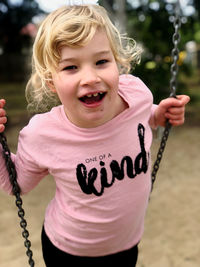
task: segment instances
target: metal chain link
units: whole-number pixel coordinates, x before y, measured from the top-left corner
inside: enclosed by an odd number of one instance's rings
[[[27,229],[26,230],[27,224],[27,223],[24,217],[25,215],[24,209],[22,207],[23,202],[20,196],[20,188],[17,182],[17,174],[14,163],[13,162],[11,158],[11,154],[9,148],[7,144],[7,140],[4,134],[0,132],[0,142],[3,148],[3,156],[5,160],[7,169],[8,171],[10,182],[13,188],[13,194],[15,195],[16,199],[15,203],[18,209],[18,215],[21,220],[20,223],[21,228],[23,229],[22,234],[23,238],[25,239],[24,244],[25,248],[27,249],[26,254],[28,258],[28,262],[31,267],[34,267],[34,262],[33,257],[32,259],[33,254],[30,248],[31,248],[31,243],[29,239],[28,240],[29,234],[29,233]]]
[[[172,39],[174,47],[172,51],[172,55],[173,62],[171,66],[171,70],[170,91],[170,97],[175,97],[176,99],[177,80],[178,70],[178,66],[179,52],[178,45],[180,41],[180,36],[179,32],[181,25],[180,9],[180,5],[179,1],[177,1],[176,10],[173,24],[175,32],[174,33]],[[153,166],[152,175],[151,173],[152,181],[152,191],[156,178],[156,177],[160,164],[164,151],[168,138],[171,128],[172,127],[168,120],[167,120],[166,124],[161,140],[160,146],[157,155],[157,157]]]

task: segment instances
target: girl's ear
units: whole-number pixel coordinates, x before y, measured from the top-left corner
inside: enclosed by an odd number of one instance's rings
[[[49,81],[47,82],[46,83],[46,84],[50,89],[53,93],[57,93],[57,91],[54,85],[53,81]]]

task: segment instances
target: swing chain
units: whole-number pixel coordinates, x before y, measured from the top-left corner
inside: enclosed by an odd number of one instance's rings
[[[177,83],[178,67],[179,52],[178,45],[180,41],[180,35],[179,31],[181,26],[180,9],[180,6],[179,1],[177,3],[175,15],[173,24],[174,26],[175,31],[172,38],[173,43],[174,47],[172,50],[172,55],[173,62],[171,66],[170,92],[170,97],[172,97],[176,98]],[[166,124],[161,140],[160,146],[158,151],[156,160],[153,166],[152,175],[151,173],[152,181],[152,185],[151,192],[153,189],[154,183],[156,179],[157,172],[159,168],[160,164],[164,151],[169,135],[172,126],[171,125],[167,119]]]
[[[153,190],[154,182],[155,184],[156,177],[160,164],[165,148],[169,135],[171,128],[172,127],[170,123],[169,122],[168,120],[166,123],[166,124],[162,137],[159,149],[158,151],[156,160],[153,166],[153,168],[151,176],[152,182],[152,186],[151,191]]]
[[[20,196],[20,188],[17,182],[17,175],[16,171],[15,166],[11,158],[11,154],[9,148],[7,144],[7,140],[4,134],[0,132],[0,142],[2,146],[3,150],[3,156],[5,160],[7,169],[8,170],[10,182],[13,188],[13,194],[15,195],[16,199],[15,203],[18,208],[18,215],[21,220],[20,223],[21,228],[23,229],[22,234],[23,238],[25,239],[24,244],[27,250],[26,253],[29,259],[29,266],[34,267],[34,261],[32,258],[33,254],[30,248],[31,247],[31,243],[29,239],[28,240],[29,234],[29,233],[27,229],[26,230],[27,224],[27,223],[25,219],[24,218],[25,213],[23,208],[22,207],[22,203],[23,205],[22,199]]]
[[[179,52],[178,45],[180,41],[180,35],[179,31],[181,26],[181,19],[179,15],[180,11],[179,9],[180,9],[179,5],[177,5],[177,8],[175,16],[173,25],[174,25],[175,32],[172,39],[173,39],[173,43],[174,47],[172,51],[172,54],[173,62],[171,66],[171,72],[170,89],[171,93],[170,96],[172,97],[176,97],[177,80],[178,70],[178,64],[177,64],[179,57]]]

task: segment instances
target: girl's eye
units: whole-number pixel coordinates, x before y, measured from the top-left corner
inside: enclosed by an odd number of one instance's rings
[[[96,62],[96,65],[99,65],[104,64],[108,62],[108,60],[104,59],[102,60],[100,60]]]
[[[67,66],[62,69],[64,70],[76,70],[77,68],[77,66],[73,65],[69,65],[71,66]]]

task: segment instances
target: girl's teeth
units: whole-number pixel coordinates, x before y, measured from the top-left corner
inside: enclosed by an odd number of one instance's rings
[[[97,97],[98,95],[98,93],[94,93],[96,94],[90,94],[86,96],[89,97],[89,98],[93,96],[93,97]],[[100,94],[101,94],[101,93],[100,92]]]
[[[83,96],[85,97],[80,98],[80,102],[81,101],[84,103],[88,104],[92,104],[98,102],[99,102],[103,99],[106,94],[107,93],[101,92],[98,93],[90,94]]]

